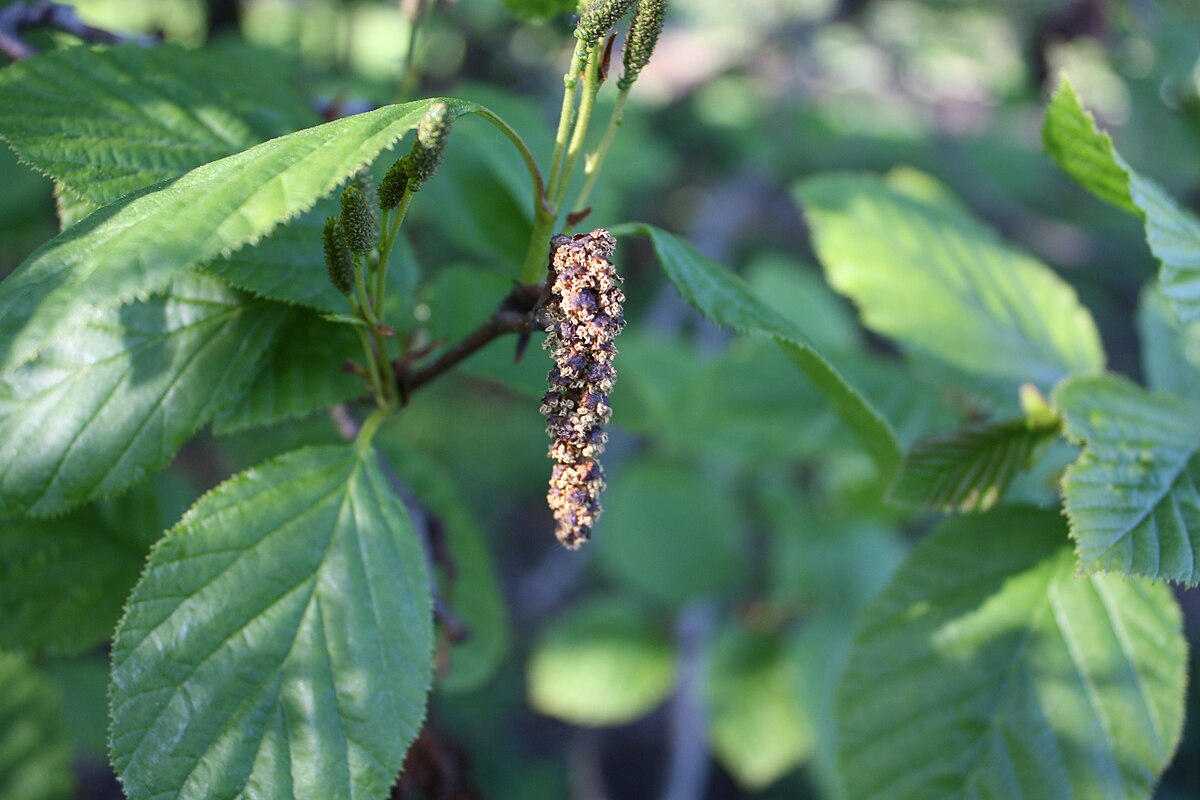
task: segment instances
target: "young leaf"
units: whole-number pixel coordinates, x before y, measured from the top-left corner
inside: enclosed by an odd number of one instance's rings
[[[1099,131],[1092,116],[1087,112],[1069,80],[1064,76],[1048,108],[1043,128],[1043,139],[1046,150],[1064,170],[1084,187],[1106,201],[1142,217],[1147,241],[1152,253],[1161,264],[1160,279],[1162,292],[1170,299],[1179,320],[1186,325],[1200,321],[1200,219],[1182,207],[1156,184],[1133,170],[1116,151],[1109,136]]]
[[[839,759],[848,799],[926,800],[933,797],[1114,798],[1145,800],[1173,754],[1181,734],[1187,653],[1178,606],[1167,587],[1114,576],[1078,576],[1060,514],[1052,511],[1009,509],[947,522],[917,548],[886,591],[868,607],[857,628],[852,653],[838,693]]]
[[[315,115],[296,92],[279,80],[279,70],[262,68],[268,52],[186,50],[169,44],[148,48],[129,44],[108,48],[73,47],[55,50],[15,63],[0,72],[0,132],[25,162],[62,183],[75,198],[103,206],[137,190],[178,176],[192,169],[317,122]]]
[[[808,377],[823,394],[874,460],[883,476],[892,476],[901,458],[900,448],[890,424],[829,362],[808,344],[789,321],[757,299],[742,279],[701,254],[690,244],[656,227],[644,224],[624,225],[621,233],[634,232],[649,236],[654,245],[664,271],[682,297],[714,323],[744,334],[755,333],[767,335],[779,343],[795,366]]]
[[[140,574],[149,546],[124,530],[108,526],[99,510],[90,506],[58,520],[8,520],[0,524],[0,648],[27,652],[78,653],[110,640],[127,596]]]
[[[604,501],[609,513],[602,518],[595,544],[600,565],[610,576],[660,602],[681,605],[696,597],[730,590],[743,576],[742,530],[739,517],[728,492],[710,483],[695,470],[643,461],[626,465],[615,477]]]
[[[1193,584],[1199,581],[1200,525],[1200,409],[1175,397],[1150,393],[1122,378],[1107,376],[1089,379],[1074,379],[1061,386],[1053,398],[1064,416],[1066,435],[1085,449],[1063,480],[1064,499],[1081,566],[1087,572],[1114,572]]]
[[[707,668],[706,685],[709,713],[709,736],[715,755],[742,785],[755,791],[765,788],[805,761],[813,749],[815,733],[793,677],[782,639],[776,635],[755,632],[737,627],[728,627],[717,637]]]
[[[477,108],[461,101],[432,99],[381,108],[281,137],[196,169],[179,178],[126,197],[99,209],[40,248],[0,284],[0,372],[7,372],[34,356],[52,341],[63,323],[91,310],[111,308],[140,293],[159,291],[184,269],[206,263],[270,234],[279,224],[310,209],[315,202],[415,126],[428,106],[445,101],[456,117]]]
[[[601,598],[574,609],[554,622],[535,645],[529,661],[527,678],[530,705],[538,712],[580,725],[597,726],[625,724],[641,717],[663,702],[670,693],[675,677],[675,657],[670,640],[650,623],[644,611],[629,602],[613,598]]]
[[[1141,349],[1143,371],[1146,385],[1152,390],[1176,395],[1186,398],[1200,397],[1200,323],[1181,325],[1165,296],[1154,286],[1146,286],[1140,296],[1136,320]]]
[[[315,312],[293,308],[286,313],[286,317],[265,356],[261,367],[240,398],[215,419],[213,428],[215,433],[224,435],[307,415],[362,395],[366,392],[361,378],[341,370],[347,361],[363,358],[359,340],[351,327],[323,320]]]
[[[858,304],[865,325],[970,373],[1006,379],[1013,383],[1032,382],[1046,390],[1067,374],[1092,374],[1104,369],[1104,356],[1095,324],[1071,288],[1042,263],[1001,243],[990,231],[941,201],[923,198],[868,175],[833,175],[807,180],[796,189],[813,232],[814,242],[832,286]]]
[[[1140,214],[1140,210],[1131,198],[1128,167],[1116,151],[1109,135],[1098,130],[1093,117],[1084,108],[1081,99],[1065,73],[1047,108],[1042,131],[1043,147],[1059,166],[1078,183],[1104,201],[1133,214]]]
[[[16,655],[0,653],[0,747],[0,797],[24,800],[67,800],[74,796],[70,764],[71,754],[66,730],[58,700],[50,683],[31,668],[26,660]]]
[[[282,307],[254,301],[207,278],[192,276],[178,279],[169,290],[147,300],[107,311],[88,319],[85,324],[59,331],[52,346],[34,361],[0,378],[0,516],[55,514],[84,501],[120,492],[169,462],[183,442],[242,392],[285,316]]]
[[[920,506],[949,513],[967,513],[987,510],[998,502],[1018,472],[1026,468],[1036,446],[1058,433],[1057,425],[1033,425],[1023,419],[1002,422],[975,424],[947,432],[934,434],[917,441],[907,454],[889,491],[889,499],[896,503]]]
[[[369,448],[325,447],[296,451],[238,475],[201,499],[155,549],[119,627],[113,651],[111,755],[130,800],[170,797],[185,800],[267,794],[283,798],[321,797],[330,800],[385,797],[420,726],[431,677],[432,619],[425,558],[402,503],[395,497]]]

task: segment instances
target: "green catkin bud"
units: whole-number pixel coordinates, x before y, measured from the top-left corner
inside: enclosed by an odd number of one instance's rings
[[[349,295],[354,289],[353,257],[343,238],[340,224],[337,217],[328,217],[325,223],[323,234],[324,252],[329,279],[336,289],[345,295]]]
[[[344,243],[349,250],[356,255],[362,256],[370,252],[374,244],[375,236],[374,216],[371,205],[363,191],[358,185],[351,183],[342,191],[340,226]]]
[[[410,158],[406,156],[397,160],[385,175],[379,187],[378,195],[381,208],[388,210],[395,208],[399,205],[410,183],[409,171],[410,167]]]
[[[449,109],[446,103],[437,103],[428,109],[418,124],[416,141],[408,157],[408,175],[410,183],[409,188],[415,192],[425,182],[430,179],[443,159],[448,142],[452,121]]]
[[[591,0],[583,11],[574,34],[590,52],[604,36],[612,29],[634,4],[635,0]]]
[[[631,25],[624,50],[624,71],[617,84],[620,91],[627,91],[637,79],[641,71],[649,61],[663,28],[666,12],[667,0],[639,0],[638,7]]]

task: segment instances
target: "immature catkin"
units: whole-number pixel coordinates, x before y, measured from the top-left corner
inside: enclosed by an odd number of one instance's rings
[[[357,183],[352,183],[346,186],[341,195],[341,207],[340,226],[345,244],[352,253],[361,256],[370,252],[375,242],[375,222],[373,210],[366,195]]]
[[[589,51],[615,26],[634,4],[635,0],[591,0],[582,12],[574,34]]]
[[[409,185],[410,159],[407,155],[395,163],[388,171],[379,186],[378,196],[381,208],[388,210],[395,208],[399,205]]]
[[[551,350],[555,365],[548,374],[549,387],[540,410],[547,418],[547,432],[552,440],[548,455],[557,462],[552,473],[547,501],[556,520],[556,535],[567,548],[576,549],[587,540],[601,512],[599,495],[604,486],[604,473],[597,459],[603,451],[608,438],[602,427],[612,416],[608,398],[616,378],[613,360],[617,351],[613,342],[624,327],[622,281],[610,260],[616,241],[607,231],[600,229],[573,237],[557,236],[553,242],[553,281],[545,312],[549,321],[545,346]]]
[[[427,110],[418,124],[416,140],[412,150],[408,156],[408,178],[413,191],[419,189],[421,185],[432,177],[444,157],[453,120],[447,103],[441,102],[433,105]]]
[[[353,257],[345,243],[338,218],[332,216],[326,219],[323,234],[324,254],[329,278],[332,284],[342,293],[348,295],[354,290]]]
[[[639,0],[626,42],[624,50],[624,71],[618,82],[618,88],[623,91],[627,91],[637,79],[641,71],[648,63],[662,31],[666,14],[667,0]]]

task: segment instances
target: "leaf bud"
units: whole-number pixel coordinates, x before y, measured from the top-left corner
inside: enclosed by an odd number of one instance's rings
[[[632,6],[635,0],[593,0],[584,8],[575,31],[576,38],[580,40],[588,51],[592,50],[601,39],[613,28]]]
[[[624,50],[624,71],[617,84],[620,91],[627,91],[637,79],[641,71],[648,63],[662,31],[666,14],[667,0],[640,0],[631,25]]]
[[[329,278],[334,287],[343,294],[349,295],[353,289],[354,280],[353,271],[354,267],[352,254],[345,243],[338,218],[332,216],[326,219],[323,234],[324,254]]]
[[[411,182],[410,187],[414,192],[435,173],[444,156],[453,119],[446,103],[440,102],[430,107],[425,113],[418,124],[416,140],[409,156],[408,176]]]
[[[375,228],[374,215],[371,205],[363,191],[356,183],[351,183],[341,193],[341,208],[340,227],[346,247],[357,256],[365,255],[373,248],[375,237]]]

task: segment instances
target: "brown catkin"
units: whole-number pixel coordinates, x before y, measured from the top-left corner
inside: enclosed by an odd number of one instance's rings
[[[598,229],[589,234],[554,237],[553,280],[545,312],[549,321],[545,346],[551,350],[555,365],[548,374],[549,387],[540,410],[547,418],[547,433],[552,439],[548,455],[555,460],[547,500],[556,521],[556,535],[565,547],[576,549],[587,541],[601,512],[599,496],[604,486],[604,474],[598,459],[608,439],[603,427],[612,416],[608,398],[616,378],[613,361],[617,351],[613,342],[624,326],[622,282],[611,261],[616,241],[606,230]]]

